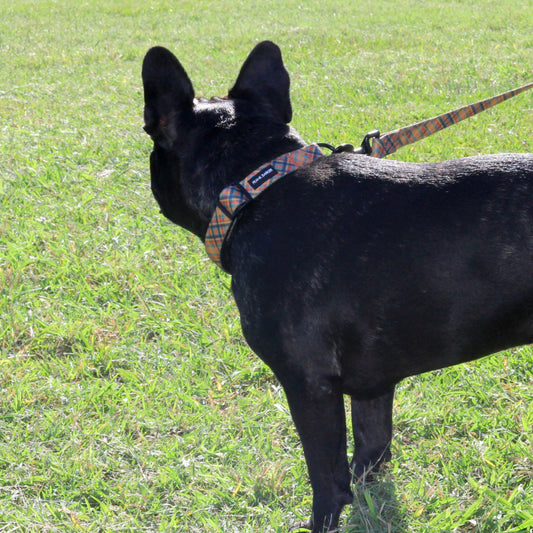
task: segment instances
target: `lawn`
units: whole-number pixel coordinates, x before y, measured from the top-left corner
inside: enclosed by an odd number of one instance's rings
[[[304,460],[282,390],[270,372],[244,343],[229,287],[230,278],[209,262],[198,240],[162,218],[149,190],[148,159],[152,144],[142,130],[141,61],[147,49],[157,43],[171,48],[184,63],[199,95],[225,95],[246,55],[257,42],[267,38],[279,43],[292,78],[293,124],[308,141],[358,143],[369,129],[387,131],[530,82],[533,78],[533,6],[530,1],[457,0],[422,3],[412,0],[265,2],[89,0],[74,4],[65,0],[1,0],[0,33],[0,532],[283,532],[310,512],[311,496]],[[398,387],[392,462],[375,483],[355,488],[356,502],[344,515],[345,532],[533,532],[533,350],[524,346],[481,361],[408,379]],[[393,155],[409,161],[433,161],[481,153],[533,150],[533,90]]]

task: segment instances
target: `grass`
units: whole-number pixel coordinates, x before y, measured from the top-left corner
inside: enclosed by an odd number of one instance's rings
[[[281,389],[268,370],[243,342],[227,276],[210,264],[196,239],[166,222],[159,214],[149,191],[148,167],[149,141],[142,131],[141,60],[148,47],[162,43],[175,51],[191,75],[199,95],[225,94],[250,48],[264,37],[280,43],[291,76],[295,126],[309,141],[358,142],[373,127],[386,131],[532,81],[532,4],[507,0],[434,2],[429,5],[407,0],[366,4],[310,0],[306,2],[187,1],[87,0],[76,5],[62,0],[3,0],[0,24],[0,132],[0,532],[215,532],[287,531],[287,526],[307,517],[312,500],[304,462]],[[395,410],[394,460],[378,481],[355,488],[356,500],[345,516],[346,533],[395,531],[524,532],[533,531],[533,352],[527,346],[486,360],[406,380],[399,388]],[[398,152],[396,158],[415,161],[436,160],[480,153],[533,150],[532,97],[526,93],[462,124]]]

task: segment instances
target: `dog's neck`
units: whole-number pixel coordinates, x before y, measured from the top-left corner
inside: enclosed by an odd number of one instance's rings
[[[193,153],[188,160],[184,160],[182,169],[184,178],[184,187],[190,184],[188,188],[188,199],[199,218],[196,225],[198,229],[195,233],[203,240],[216,207],[219,196],[223,189],[234,182],[239,182],[258,167],[284,154],[305,146],[305,142],[293,128],[285,125],[283,134],[253,137],[227,142],[222,149],[209,151],[210,147],[206,144],[201,148],[202,158],[199,153]],[[200,169],[196,163],[200,159],[204,159],[204,164]]]
[[[283,154],[262,165],[238,183],[234,183],[225,188],[220,194],[215,211],[207,231],[204,241],[205,248],[210,258],[220,267],[227,272],[231,271],[229,256],[225,245],[233,227],[237,216],[243,209],[248,204],[272,185],[299,168],[306,166],[325,155],[317,144],[312,144]]]

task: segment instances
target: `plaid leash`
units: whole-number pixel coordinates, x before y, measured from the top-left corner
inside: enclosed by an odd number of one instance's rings
[[[381,136],[378,129],[366,135],[360,148],[355,150],[352,145],[345,144],[336,148],[325,143],[313,144],[283,155],[272,161],[263,165],[250,174],[243,180],[226,187],[219,196],[218,203],[208,228],[204,242],[208,256],[221,268],[227,272],[221,261],[221,252],[226,237],[238,212],[249,202],[260,194],[273,183],[300,167],[308,164],[324,155],[319,146],[327,147],[335,153],[344,152],[353,152],[379,158],[383,158],[404,146],[413,143],[485,110],[519,94],[533,87],[533,82],[521,87],[438,116],[385,134]]]
[[[382,158],[396,151],[403,146],[410,144],[481,112],[519,94],[529,89],[533,88],[533,82],[493,97],[459,108],[455,110],[415,124],[389,132],[381,136],[378,130],[369,133],[363,141],[362,148],[356,151],[373,157]],[[373,139],[371,147],[370,144],[370,139]]]
[[[208,228],[205,238],[204,243],[208,256],[221,268],[226,271],[221,261],[221,252],[226,237],[237,213],[250,201],[256,197],[272,184],[298,168],[306,165],[325,155],[316,143],[305,147],[283,155],[272,161],[263,165],[250,174],[243,180],[226,187],[219,196],[218,203]]]

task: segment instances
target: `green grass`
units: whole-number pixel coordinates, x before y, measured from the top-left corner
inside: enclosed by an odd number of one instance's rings
[[[295,126],[308,141],[358,142],[369,129],[390,130],[531,81],[533,73],[533,8],[530,2],[456,0],[422,4],[413,0],[266,2],[89,0],[75,4],[61,0],[3,0],[0,22],[0,450],[0,531],[13,532],[219,532],[287,531],[287,526],[307,517],[312,499],[303,458],[281,388],[243,341],[229,289],[229,278],[210,264],[197,240],[161,218],[150,194],[148,168],[149,140],[142,131],[141,59],[150,45],[163,44],[174,50],[190,74],[199,95],[225,94],[252,45],[266,37],[280,44],[291,76]],[[527,347],[475,363],[406,380],[399,388],[395,410],[394,460],[377,482],[356,488],[356,501],[345,517],[346,533],[399,531],[524,532],[533,531],[533,352]],[[481,153],[533,150],[533,98],[526,93],[488,112],[396,153],[399,160],[428,161]]]

